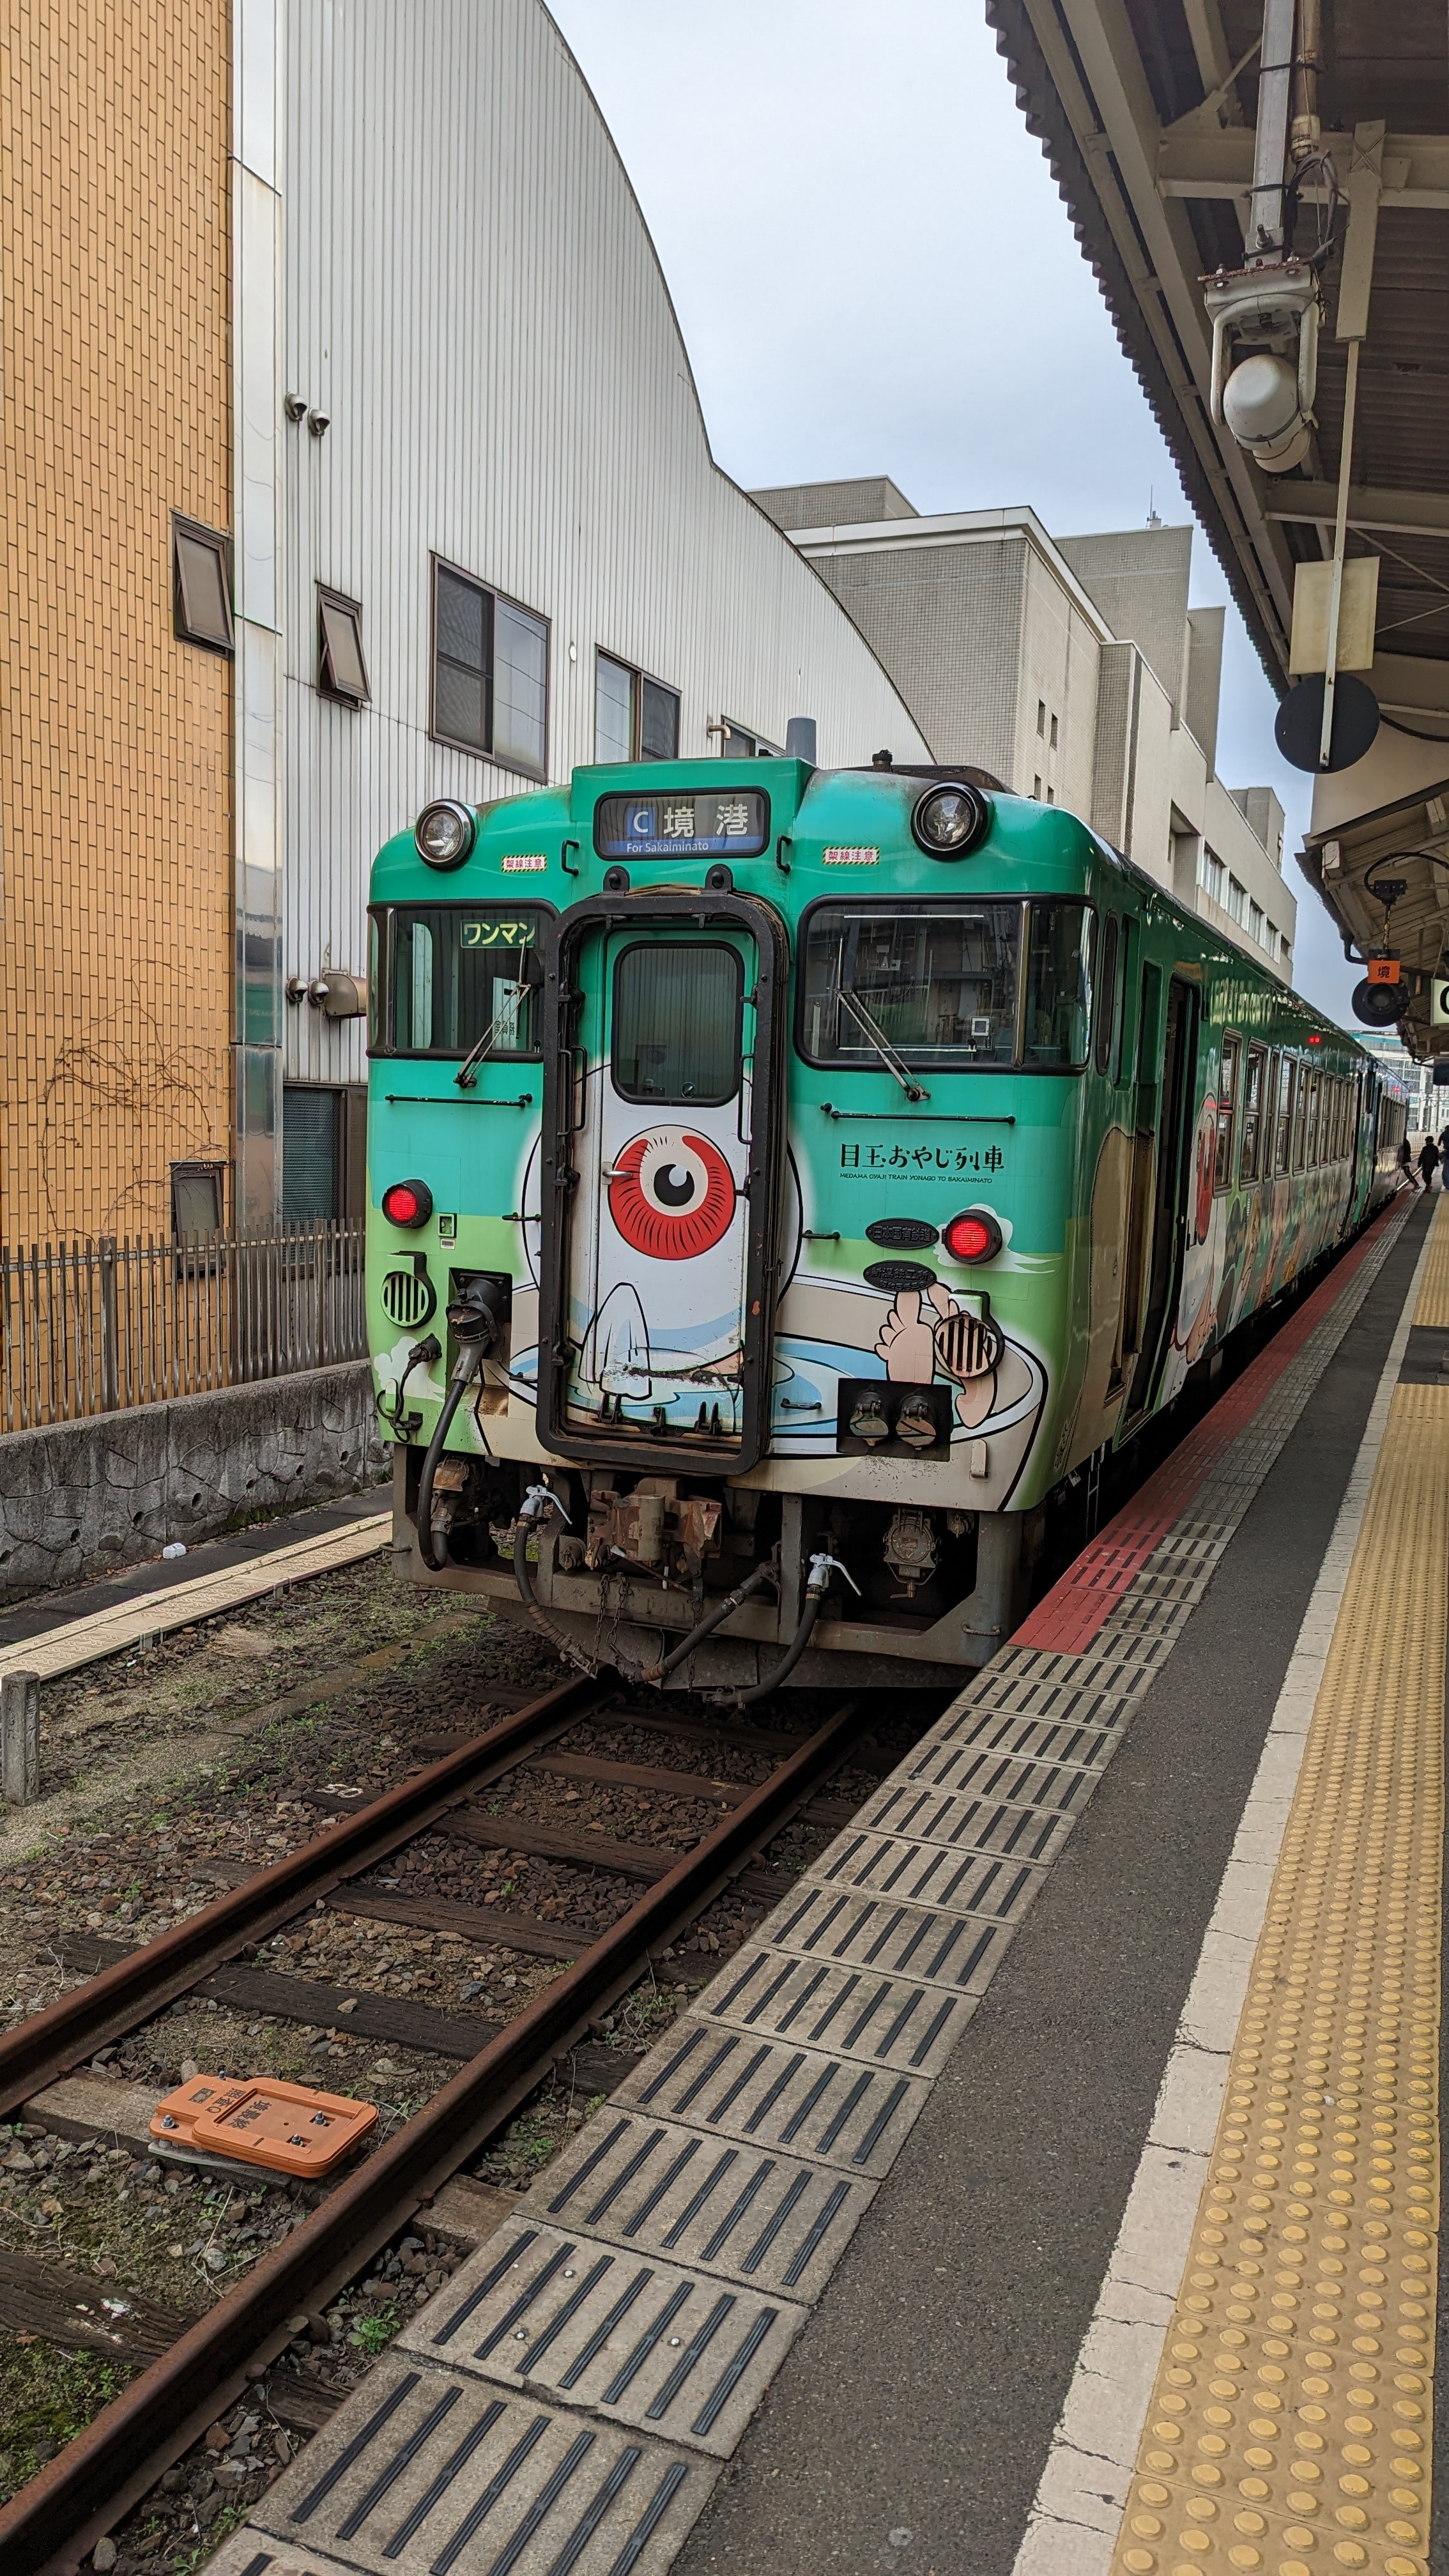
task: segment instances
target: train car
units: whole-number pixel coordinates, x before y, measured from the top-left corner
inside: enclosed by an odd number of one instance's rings
[[[577,1666],[757,1697],[785,1678],[878,1685],[951,1681],[987,1660],[1019,1621],[1049,1499],[1140,1434],[1239,1325],[1350,1235],[1394,1186],[1405,1113],[1364,1050],[1065,811],[1015,797],[969,768],[841,769],[770,758],[580,768],[568,785],[472,808],[444,799],[382,850],[372,872],[368,1300],[376,1394],[420,1582],[472,1589],[530,1616]]]

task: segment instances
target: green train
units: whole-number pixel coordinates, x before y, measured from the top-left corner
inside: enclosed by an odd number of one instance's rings
[[[377,856],[371,886],[368,1312],[376,1392],[420,1581],[475,1590],[533,1619],[576,1666],[752,1699],[785,1679],[878,1686],[954,1680],[988,1659],[1019,1621],[1050,1497],[1138,1436],[1240,1323],[1351,1234],[1393,1187],[1406,1110],[1364,1050],[1065,811],[1018,798],[970,767],[844,768],[774,757],[579,768],[569,785],[480,806],[437,801]]]

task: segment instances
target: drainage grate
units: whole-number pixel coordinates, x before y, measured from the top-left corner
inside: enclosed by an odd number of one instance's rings
[[[1042,1875],[1021,1861],[955,1851],[901,1837],[846,1831],[809,1873],[812,1880],[829,1887],[866,1891],[965,1916],[983,1916],[998,1924],[1014,1920],[1025,1911]]]
[[[723,2137],[790,2147],[794,2153],[872,2177],[887,2172],[926,2098],[927,2085],[918,2078],[845,2065],[805,2049],[714,2028],[692,2018],[680,2028],[677,2044],[662,2068],[647,2061],[615,2094],[613,2103],[679,2119]]]
[[[964,1997],[942,1995],[923,1985],[870,1971],[846,1971],[827,1962],[811,1963],[769,1948],[740,1953],[728,1983],[721,1979],[695,2007],[699,2014],[741,2025],[747,2031],[830,2052],[835,2057],[921,2073],[934,2071],[953,2045],[973,2006]]]
[[[805,2319],[806,2309],[783,2296],[694,2274],[643,2250],[620,2248],[549,2226],[525,2226],[515,2217],[469,2260],[427,2317],[405,2327],[396,2346],[528,2391],[727,2457]]]
[[[1020,1760],[967,1745],[938,1748],[901,1779],[903,1795],[921,1780],[937,1787],[1064,1814],[1074,1813],[1085,1804],[1096,1775],[1092,1771]]]
[[[636,2576],[660,2576],[705,2502],[717,2472],[713,2464],[661,2441],[625,2435],[616,2424],[585,2425],[535,2398],[530,2389],[494,2389],[472,2372],[424,2367],[396,2349],[368,2378],[364,2425],[346,2442],[340,2422],[325,2428],[259,2506],[256,2521],[209,2564],[215,2576],[242,2576],[277,2528],[291,2544],[254,2576],[322,2576],[336,2561],[393,2576],[545,2576],[545,2571],[629,2569]]]
[[[989,1796],[962,1796],[923,1785],[889,1784],[861,1809],[856,1822],[877,1832],[907,1837],[915,1842],[1039,1863],[1049,1860],[1069,1833],[1072,1820],[1046,1808]]]
[[[854,1892],[809,1887],[773,1936],[777,1945],[803,1955],[909,1975],[912,1979],[973,1992],[983,1992],[1012,1933],[1009,1928],[992,1926],[971,1915],[931,1911],[911,1904],[859,1895]]]
[[[520,2204],[520,2215],[532,2223],[572,2224],[627,2248],[665,2255],[754,2286],[808,2300],[818,2293],[874,2192],[873,2183],[839,2176],[778,2150],[726,2141],[644,2115],[606,2113]]]

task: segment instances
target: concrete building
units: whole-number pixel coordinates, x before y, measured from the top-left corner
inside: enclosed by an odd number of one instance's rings
[[[1215,772],[1224,611],[1188,607],[1193,529],[1169,526],[1053,540],[1028,508],[920,516],[887,478],[765,490],[755,495],[830,584],[887,666],[940,758],[976,762],[1021,794],[1067,805],[1220,931],[1290,978],[1297,906],[1281,875],[1283,812],[1271,788],[1227,789]]]
[[[359,1198],[365,885],[374,850],[431,795],[490,800],[599,756],[715,754],[729,741],[781,743],[790,713],[816,716],[822,760],[864,759],[885,738],[923,757],[927,743],[860,630],[767,516],[713,464],[681,334],[638,206],[588,89],[540,0],[355,1],[345,12],[284,0],[59,3],[9,57],[0,191],[12,261],[3,314],[8,691],[0,731],[6,906],[0,986],[0,1240],[340,1211]]]

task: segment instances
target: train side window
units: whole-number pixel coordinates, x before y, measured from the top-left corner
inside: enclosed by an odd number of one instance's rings
[[[1091,1004],[1093,915],[1086,906],[1066,901],[1030,906],[1021,1057],[1024,1065],[1076,1070],[1085,1065]]]
[[[1285,1175],[1290,1169],[1292,1149],[1292,1117],[1295,1066],[1290,1056],[1281,1053],[1276,1060],[1276,1081],[1273,1087],[1273,1106],[1271,1171],[1274,1176]]]
[[[1314,1073],[1309,1076],[1309,1101],[1306,1156],[1309,1167],[1316,1167],[1324,1158],[1322,1147],[1322,1134],[1323,1082],[1320,1074]]]
[[[1101,925],[1100,945],[1094,978],[1096,1016],[1093,1045],[1094,1063],[1099,1074],[1106,1076],[1111,1065],[1117,1013],[1117,973],[1120,927],[1117,915],[1108,915]]]
[[[1223,1041],[1217,1112],[1217,1126],[1214,1183],[1215,1190],[1225,1190],[1231,1186],[1233,1174],[1233,1152],[1241,1063],[1241,1041],[1234,1035],[1226,1035]]]
[[[1116,1019],[1119,924],[1117,916],[1109,914],[1103,923],[1099,969],[1097,980],[1097,1016],[1094,1044],[1094,1060],[1097,1072],[1104,1077],[1109,1070]]]
[[[1304,1170],[1308,1120],[1309,1096],[1309,1078],[1306,1067],[1300,1062],[1295,1061],[1293,1067],[1293,1088],[1291,1134],[1292,1169],[1296,1173]]]
[[[1266,1089],[1267,1057],[1261,1047],[1248,1047],[1243,1085],[1241,1121],[1242,1129],[1239,1179],[1242,1184],[1256,1181],[1260,1175],[1262,1156],[1262,1124]]]
[[[1116,1038],[1112,1076],[1114,1083],[1120,1084],[1130,1069],[1130,1049],[1132,1033],[1130,1028],[1131,1002],[1134,989],[1133,966],[1136,930],[1131,918],[1122,917],[1119,944],[1119,987],[1116,1005]]]
[[[740,956],[725,944],[674,940],[634,944],[622,952],[615,968],[611,1061],[615,1088],[631,1101],[691,1106],[718,1105],[735,1097],[740,1081],[743,972]]]

